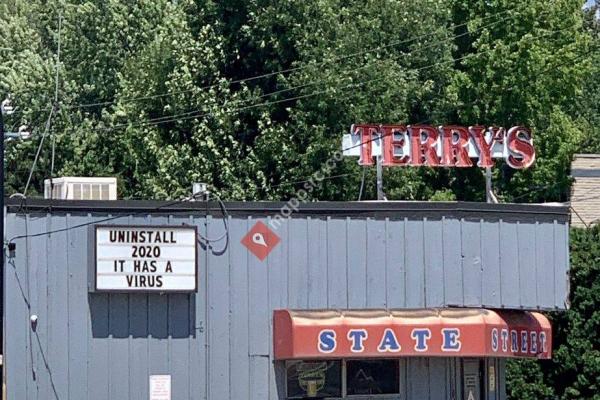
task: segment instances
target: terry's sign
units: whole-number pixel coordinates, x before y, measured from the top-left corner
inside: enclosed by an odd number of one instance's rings
[[[184,292],[197,291],[197,273],[196,228],[180,226],[96,226],[95,237],[95,288],[99,291],[116,291],[127,292],[131,291]]]
[[[362,124],[351,126],[351,133],[343,136],[344,156],[359,156],[359,164],[365,166],[374,165],[373,156],[382,156],[383,166],[469,167],[475,165],[482,167],[493,167],[495,158],[503,158],[511,168],[522,169],[531,166],[535,159],[535,151],[531,132],[527,127],[517,126],[510,128],[474,126],[467,127],[453,125],[436,127],[425,125],[384,125]]]

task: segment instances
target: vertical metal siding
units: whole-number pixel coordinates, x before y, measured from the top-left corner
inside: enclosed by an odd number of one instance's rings
[[[198,294],[117,294],[87,293],[88,267],[93,241],[85,227],[18,241],[16,257],[6,263],[6,355],[7,393],[9,399],[95,400],[121,398],[147,400],[150,374],[172,374],[173,399],[212,399],[283,399],[281,368],[272,362],[272,310],[282,308],[393,308],[456,305],[529,308],[563,308],[567,289],[568,251],[568,228],[564,223],[472,220],[445,217],[441,219],[297,218],[282,221],[276,233],[282,240],[263,263],[241,246],[240,241],[257,220],[250,217],[229,217],[230,243],[223,253],[224,239],[200,250]],[[401,398],[448,399],[454,391],[460,395],[460,385],[453,387],[461,371],[457,359],[402,359]],[[27,216],[8,214],[7,237],[69,227],[106,218],[106,215],[59,215]],[[216,238],[225,231],[220,218],[139,215],[120,218],[119,224],[196,224],[204,237]],[[29,316],[38,315],[37,329],[32,331]],[[504,381],[500,368],[497,376]]]

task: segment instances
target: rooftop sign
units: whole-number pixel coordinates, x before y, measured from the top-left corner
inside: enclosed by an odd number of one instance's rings
[[[196,228],[185,226],[95,226],[95,287],[96,291],[145,292],[151,291],[162,292],[194,292],[197,288],[197,273]]]
[[[374,164],[373,156],[382,156],[383,166],[420,166],[443,167],[469,167],[475,165],[482,167],[493,167],[495,158],[504,159],[510,167],[517,169],[529,168],[535,160],[535,152],[531,130],[522,126],[515,126],[509,129],[498,127],[470,126],[468,127],[453,125],[435,127],[427,125],[391,125],[360,124],[351,126],[351,133],[343,136],[344,156],[358,156],[360,165],[369,166]]]

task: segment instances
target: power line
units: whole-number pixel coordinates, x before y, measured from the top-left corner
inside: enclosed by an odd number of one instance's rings
[[[56,60],[55,90],[54,97],[54,102],[50,110],[43,134],[35,156],[23,193],[23,197],[27,197],[27,193],[37,162],[39,158],[44,141],[49,131],[53,114],[58,104],[59,78],[59,71],[61,44],[62,11],[59,9],[58,22],[58,42]],[[52,147],[52,172],[54,165],[54,144]]]
[[[24,189],[23,196],[26,197],[27,192],[38,160],[39,158],[44,141],[49,131],[52,117],[54,110],[54,106],[50,110],[48,118],[46,122],[44,131],[36,152],[36,154]]]
[[[133,124],[129,123],[118,124],[111,127],[97,128],[101,131],[111,131],[126,128],[147,126],[154,125],[158,125],[171,122],[176,122],[206,117],[215,114],[211,112],[194,114],[192,111],[186,113],[161,117]],[[222,110],[221,113],[229,114],[250,109],[278,104],[302,99],[330,92],[330,88],[325,90],[289,98],[246,106],[229,110]],[[435,67],[441,65],[455,62],[477,57],[495,50],[495,48],[491,48],[487,50],[479,53],[471,53],[464,56],[424,66],[412,71],[417,72]],[[363,86],[363,85],[385,79],[385,77],[379,77],[365,81],[359,82],[336,88],[336,90],[341,90]],[[569,28],[563,28],[538,37],[541,38],[567,29]]]
[[[37,237],[57,233],[63,232],[84,227],[91,225],[112,221],[116,219],[132,215],[143,214],[147,214],[148,210],[146,210],[135,213],[130,213],[127,215],[118,215],[91,222],[88,222],[68,227],[41,232],[34,234],[28,234],[15,236],[8,241],[8,244],[18,239]],[[193,198],[195,194],[191,195],[178,200],[164,204],[155,208],[154,212],[159,211],[163,208],[179,204],[188,201]],[[379,139],[384,136],[376,137],[341,150],[344,151]],[[221,207],[224,218],[227,218],[228,216],[225,206],[219,196],[215,195]],[[303,180],[305,181],[288,182],[277,185],[273,185],[272,187],[281,186],[287,184],[295,184],[309,182],[309,180]],[[215,239],[211,239],[200,236],[201,239],[207,242],[219,241],[223,239],[222,236]],[[347,173],[334,176],[326,177],[323,180],[336,178],[344,176],[353,175],[352,173]],[[28,199],[24,198],[23,197],[23,203]],[[227,231],[227,223],[225,223],[226,229]]]
[[[429,38],[432,34],[425,34],[414,38],[402,40],[345,55],[336,57],[317,63],[310,63],[301,66],[288,68],[280,71],[274,71],[246,78],[234,80],[228,83],[229,87],[233,84],[249,82],[266,78],[278,75],[282,75],[309,68],[318,67],[350,58],[374,52],[388,48],[417,41],[417,40]],[[124,103],[147,100],[192,92],[198,90],[205,90],[218,87],[220,83],[216,83],[196,88],[178,91],[169,92],[152,95],[127,98],[109,101],[81,104],[69,106],[64,106],[65,109],[86,108],[109,105],[117,103]],[[507,9],[482,18],[481,21],[500,16],[509,12],[514,11],[513,9]],[[453,26],[454,29],[466,26],[473,21],[469,21]]]
[[[308,87],[317,85],[323,82],[321,79],[314,81],[299,85],[262,94],[256,98],[246,99],[241,99],[233,102],[233,104],[241,104],[246,103],[252,100],[267,98],[280,94]],[[457,39],[464,36],[469,35],[480,30],[503,22],[510,17],[506,17],[487,25],[483,25],[472,32],[465,32],[438,42],[432,43],[426,46],[417,48],[414,51],[418,52],[435,47],[443,43]],[[163,120],[188,116],[197,114],[199,112],[197,109],[178,114],[170,115],[148,119],[145,123],[152,122],[157,122]],[[364,65],[353,69],[342,71],[342,74],[350,73],[366,69],[373,66],[370,62]],[[122,123],[110,128],[130,127],[131,125],[127,123]],[[430,66],[420,67],[415,70],[411,70],[408,72],[416,72],[421,70],[428,69],[431,65]],[[437,63],[432,66],[438,65]]]
[[[129,213],[126,215],[118,215],[105,218],[91,222],[83,223],[67,227],[30,234],[18,235],[11,238],[7,243],[11,243],[18,239],[30,238],[54,234],[68,231],[96,224],[112,221],[121,218],[127,217],[133,215],[147,214],[149,212],[146,210],[137,212]],[[182,199],[167,203],[157,207],[151,211],[157,212],[164,208],[182,203],[191,199],[190,195]]]

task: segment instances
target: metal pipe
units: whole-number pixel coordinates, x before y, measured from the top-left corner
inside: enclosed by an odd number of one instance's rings
[[[0,108],[0,136],[3,138],[0,141],[0,156],[2,161],[2,165],[0,169],[0,209],[2,213],[0,220],[0,233],[2,237],[0,261],[0,314],[2,317],[2,325],[0,328],[0,339],[2,354],[4,357],[4,343],[3,339],[4,321],[4,271],[5,257],[4,246],[5,240],[4,223],[5,213],[4,194],[5,190],[4,163],[4,131],[3,110]]]

